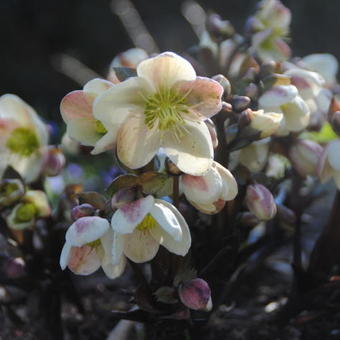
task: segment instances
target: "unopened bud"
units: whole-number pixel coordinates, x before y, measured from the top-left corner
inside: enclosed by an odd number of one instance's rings
[[[216,81],[223,87],[224,91],[224,97],[228,97],[230,95],[231,91],[231,86],[230,82],[224,75],[220,74],[216,75],[211,78]]]
[[[71,215],[72,220],[77,220],[82,217],[95,215],[94,214],[96,210],[91,204],[85,203],[84,204],[78,205],[72,208]]]
[[[289,152],[289,156],[293,166],[300,176],[304,177],[308,175],[315,176],[317,170],[317,166],[322,154],[323,148],[318,144],[312,141],[303,139],[298,139],[290,149]]]
[[[231,23],[227,20],[222,20],[220,16],[217,14],[212,14],[208,16],[206,23],[206,28],[213,41],[220,42],[227,39],[228,39],[234,35],[235,31],[235,30]]]
[[[242,128],[249,125],[251,122],[251,110],[249,109],[247,109],[240,114],[239,118],[239,122],[238,122],[240,127]]]
[[[47,154],[44,166],[44,173],[48,176],[56,176],[61,172],[64,167],[66,162],[65,157],[63,153],[60,148],[54,147],[50,147],[47,152]]]
[[[340,111],[336,111],[331,114],[330,115],[329,121],[335,133],[340,136]]]
[[[190,280],[184,283],[179,286],[179,296],[182,303],[187,307],[193,310],[211,311],[212,308],[211,291],[209,286],[205,280],[199,278]]]
[[[165,161],[165,164],[167,172],[172,175],[177,176],[181,175],[183,172],[178,168],[174,162],[173,162],[167,157]],[[207,123],[207,125],[209,129],[209,125]]]
[[[252,99],[255,99],[259,94],[259,89],[257,85],[253,83],[251,83],[245,88],[245,92],[246,96]]]
[[[7,277],[7,278],[14,279],[24,276],[26,274],[25,265],[25,264],[22,258],[18,257],[16,258],[9,258],[4,264],[4,272]]]
[[[111,205],[113,210],[121,208],[124,205],[131,202],[136,200],[138,198],[137,195],[138,193],[135,187],[129,187],[120,190],[113,195],[111,201]]]
[[[260,77],[263,78],[272,74],[273,73],[275,73],[277,68],[277,63],[274,61],[270,61],[261,65],[260,70]]]
[[[264,221],[272,219],[277,213],[277,208],[273,196],[269,190],[264,186],[260,184],[256,184],[254,185],[250,185],[247,187],[246,196],[245,200],[248,208],[259,220],[264,220]]]
[[[250,106],[251,100],[249,97],[245,96],[240,96],[234,95],[231,101],[232,107],[234,112],[239,113],[245,110]]]
[[[204,121],[207,126],[211,137],[213,147],[215,150],[218,146],[218,139],[216,129],[216,127],[214,123],[211,119],[208,119]]]
[[[270,136],[275,133],[278,129],[283,118],[283,116],[281,113],[267,112],[262,111],[264,110],[252,111],[250,109],[249,116],[250,121],[251,119],[250,125],[253,129],[259,131],[260,133],[260,138],[265,138]]]
[[[13,203],[17,201],[23,196],[25,191],[23,183],[18,179],[5,179],[0,182],[0,207],[4,207],[9,206]]]

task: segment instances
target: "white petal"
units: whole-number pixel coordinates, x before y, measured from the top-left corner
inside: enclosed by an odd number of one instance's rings
[[[261,144],[253,143],[241,149],[241,151],[239,157],[239,162],[253,172],[257,172],[261,171],[264,167],[266,163],[268,157],[269,149],[269,144],[267,143]]]
[[[195,176],[203,175],[211,166],[213,157],[213,148],[209,130],[203,121],[186,121],[183,127],[183,135],[177,138],[173,131],[166,131],[162,140],[162,145],[166,154],[177,166],[181,170],[185,173]]]
[[[118,264],[106,263],[108,264],[102,264],[102,268],[104,272],[109,278],[114,279],[120,276],[124,272],[126,265],[126,258],[125,256],[121,256],[120,261]]]
[[[84,92],[91,93],[97,96],[98,95],[104,92],[113,86],[115,85],[109,81],[105,80],[106,79],[95,78],[86,83],[83,88]]]
[[[95,143],[94,149],[91,152],[91,154],[95,155],[101,153],[110,149],[113,149],[116,142],[116,138],[119,126],[118,128],[118,125],[116,130],[115,131],[112,127],[110,131],[109,131]]]
[[[163,204],[164,200],[160,200],[156,199],[153,207],[150,212],[154,219],[158,222],[159,226],[173,238],[177,241],[181,239],[182,235],[182,232],[181,227],[174,213],[168,207]]]
[[[102,248],[97,249],[89,246],[85,245],[81,247],[72,247],[70,251],[68,266],[71,271],[76,274],[81,275],[89,275],[93,273],[98,270],[101,264],[101,254]]]
[[[63,271],[67,266],[69,262],[70,256],[70,252],[72,247],[70,243],[69,242],[65,242],[64,247],[63,245],[62,251],[60,257],[60,266]]]
[[[151,235],[148,231],[143,231],[135,230],[133,233],[124,235],[124,254],[132,261],[137,263],[141,263],[149,261],[153,259],[157,253],[159,248],[159,244]]]
[[[96,216],[89,216],[80,218],[73,223],[69,228],[66,233],[65,237],[67,242],[69,242],[72,246],[79,247],[83,246],[83,245],[94,241],[102,237],[105,233],[110,227],[109,223],[106,219]]]
[[[154,204],[154,198],[150,195],[140,199],[126,204],[116,211],[112,216],[111,225],[114,231],[119,232],[117,233],[125,234],[133,232],[136,226],[141,223],[144,218],[151,210]]]
[[[178,210],[171,204],[163,200],[162,204],[166,206],[173,212],[177,219],[181,227],[182,233],[182,237],[180,241],[175,241],[173,237],[172,237],[166,232],[160,228],[154,228],[150,229],[150,232],[157,242],[161,244],[171,252],[177,255],[185,256],[190,248],[191,244],[191,237],[189,228],[184,218]]]
[[[308,125],[310,117],[310,112],[308,107],[303,99],[298,95],[294,100],[286,104],[281,106],[281,108],[284,114],[285,122],[285,127],[290,131],[299,131],[303,129]]]
[[[323,183],[329,180],[332,176],[334,171],[330,165],[330,164],[328,160],[328,151],[327,146],[323,151],[319,160],[317,167],[317,173],[321,183]]]
[[[124,235],[114,232],[113,235],[113,241],[111,253],[111,263],[115,265],[117,265],[121,262],[121,258],[124,256],[123,254],[125,238]]]
[[[221,177],[215,166],[213,165],[204,176],[193,176],[185,174],[181,176],[181,180],[183,187],[184,193],[186,197],[189,201],[193,201],[200,204],[207,204],[212,203],[217,200],[220,196],[222,191],[223,186]]]
[[[291,85],[279,85],[273,87],[269,90],[264,93],[259,99],[259,107],[261,108],[276,107],[287,103],[291,101],[298,95],[298,91],[296,87]],[[274,110],[272,111],[276,112],[278,111]]]
[[[329,143],[327,147],[328,159],[329,162],[331,166],[334,170],[339,171],[340,169],[340,140],[334,140]]]
[[[185,80],[190,81],[196,79],[196,73],[190,62],[176,54],[169,52],[165,52],[155,57],[147,59],[143,61],[139,64],[137,68],[137,72],[138,76],[143,78],[147,80],[152,86],[153,84],[155,90],[161,87],[170,87],[176,83],[176,82]]]
[[[234,177],[229,170],[225,168],[221,165],[219,163],[215,162],[215,166],[216,166],[221,176],[222,180],[223,186],[220,198],[227,201],[232,200],[235,198],[238,192],[238,188],[237,183]]]

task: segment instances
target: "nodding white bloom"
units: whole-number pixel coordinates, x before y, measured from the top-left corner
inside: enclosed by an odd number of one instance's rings
[[[327,86],[333,86],[336,82],[336,77],[339,67],[337,59],[333,55],[325,53],[319,54],[313,54],[305,56],[301,61],[302,66],[311,70],[319,73],[325,79]]]
[[[277,85],[265,92],[259,99],[259,107],[267,112],[271,112],[282,113],[283,115],[280,126],[276,134],[279,135],[286,135],[290,132],[297,132],[307,127],[310,117],[310,110],[305,102],[298,93],[298,91],[296,87],[292,85]]]
[[[38,116],[34,109],[17,96],[12,94],[6,94],[0,97],[0,178],[8,165],[12,166],[24,178],[26,182],[33,182],[39,175],[43,165],[45,149],[48,142],[48,131],[47,127]]]
[[[126,166],[132,169],[140,168],[147,164],[161,147],[167,155],[182,171],[195,175],[201,175],[211,167],[213,156],[213,147],[209,132],[204,120],[219,112],[222,106],[221,99],[223,92],[222,86],[214,80],[202,77],[197,77],[192,65],[185,59],[173,53],[167,52],[145,60],[137,66],[137,77],[133,77],[117,84],[96,98],[94,105],[94,117],[102,122],[107,131],[108,139],[112,138],[112,142],[117,141],[117,155],[121,162]]]
[[[181,183],[183,192],[189,202],[200,211],[207,214],[214,214],[219,212],[224,206],[226,201],[232,200],[236,197],[238,190],[237,184],[235,179],[228,169],[225,168],[218,163],[214,161],[208,172],[202,176],[195,176],[184,174],[181,177]]]
[[[185,220],[178,210],[171,204],[165,201],[159,199],[155,199],[151,195],[128,203],[116,210],[112,217],[111,224],[114,231],[114,242],[112,252],[114,265],[120,262],[123,255],[134,262],[139,263],[146,262],[152,260],[156,255],[160,245],[164,246],[167,250],[177,255],[185,256],[191,245],[191,238],[189,229]]]
[[[113,68],[115,67],[119,67],[136,68],[139,63],[144,60],[148,58],[148,54],[142,49],[138,48],[131,48],[126,51],[119,54],[113,59],[110,66],[110,70],[108,76],[108,80],[114,83],[118,83],[119,81],[117,77]]]
[[[82,90],[72,91],[63,98],[60,105],[60,110],[67,127],[66,133],[69,137],[85,146],[93,146],[94,148],[91,153],[96,154],[103,152],[113,147],[113,143],[110,132],[108,132],[100,120],[96,119],[93,114],[93,102],[97,96],[113,86],[114,84],[106,80],[97,78],[86,83]]]
[[[317,170],[319,178],[320,178],[321,182],[325,182],[332,178],[333,178],[339,191],[340,189],[340,159],[339,155],[340,151],[340,139],[334,140],[329,143],[325,148],[321,156],[318,166]]]
[[[264,110],[259,110],[257,111],[250,111],[249,114],[249,118],[251,119],[250,126],[254,129],[259,131],[260,133],[260,138],[265,138],[270,136],[276,132],[280,126],[283,116],[281,113],[267,112],[262,111]]]
[[[106,219],[96,216],[88,216],[82,217],[77,220],[70,226],[65,235],[66,241],[61,252],[60,265],[63,270],[67,267],[74,273],[80,275],[89,275],[93,273],[101,267],[102,267],[106,275],[111,278],[115,278],[121,275],[125,268],[126,259],[122,256],[116,264],[112,264],[112,256],[113,234],[109,223]]]

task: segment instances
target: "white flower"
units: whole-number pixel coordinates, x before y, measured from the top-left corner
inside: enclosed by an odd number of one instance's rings
[[[94,117],[102,122],[113,143],[117,142],[117,155],[123,164],[132,169],[143,167],[153,158],[161,146],[167,155],[182,171],[195,175],[200,175],[207,171],[211,165],[213,157],[213,148],[208,128],[204,123],[204,119],[208,118],[220,111],[223,89],[221,85],[210,79],[196,76],[194,69],[188,61],[173,53],[166,52],[155,57],[144,60],[137,67],[137,77],[130,78],[116,85],[96,98],[94,105]]]
[[[48,131],[46,126],[41,120],[33,109],[16,95],[6,94],[0,97],[0,178],[8,165],[12,166],[27,182],[33,182],[40,174],[44,159],[44,154],[48,139]]]
[[[114,231],[114,244],[112,249],[113,261],[114,264],[119,263],[123,254],[133,262],[140,263],[152,260],[156,255],[160,245],[164,246],[167,250],[177,255],[183,256],[187,254],[191,244],[191,238],[188,226],[184,218],[173,205],[165,201],[153,198],[150,194],[149,196],[131,202],[124,205],[115,212],[112,217],[111,224]]]
[[[85,84],[83,90],[78,90],[68,93],[62,100],[60,106],[60,110],[63,118],[67,126],[66,132],[69,137],[78,142],[86,146],[95,146],[91,153],[96,154],[107,150],[113,147],[113,144],[111,136],[100,121],[93,116],[93,103],[96,97],[114,85],[113,83],[102,79],[96,78]]]
[[[232,200],[237,196],[238,189],[236,181],[230,171],[215,161],[214,162],[208,172],[202,176],[195,176],[184,174],[181,177],[181,183],[183,192],[189,202],[199,210],[204,213],[210,214],[214,214],[220,211],[224,206],[226,201]]]
[[[93,273],[101,267],[102,267],[106,275],[111,278],[115,278],[121,275],[125,268],[126,259],[122,256],[117,264],[112,264],[112,256],[113,234],[109,223],[106,219],[96,216],[86,216],[78,219],[70,226],[65,235],[66,241],[62,250],[60,260],[60,265],[63,270],[67,267],[76,274],[83,275],[89,275]]]

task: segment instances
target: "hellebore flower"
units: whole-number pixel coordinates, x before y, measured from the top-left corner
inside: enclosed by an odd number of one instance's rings
[[[60,265],[63,270],[67,267],[74,273],[80,275],[89,275],[93,273],[101,267],[107,276],[113,279],[121,275],[125,268],[126,260],[123,256],[116,265],[112,265],[112,257],[113,233],[107,220],[97,216],[88,216],[86,217],[81,217],[72,224],[67,231],[65,237],[66,241],[63,247],[60,258]]]
[[[237,196],[238,189],[236,181],[230,171],[218,163],[214,161],[208,172],[202,176],[195,176],[184,174],[181,177],[181,183],[183,192],[189,202],[196,208],[202,212],[208,214],[214,214],[219,212],[224,206],[226,201],[232,200]]]
[[[340,159],[339,155],[340,151],[340,139],[334,140],[329,143],[325,148],[321,156],[318,166],[317,170],[319,178],[320,178],[321,182],[325,182],[332,178],[333,178],[339,191],[340,189]]]
[[[137,67],[137,77],[133,77],[119,83],[96,98],[94,105],[94,116],[101,121],[112,138],[112,144],[117,140],[117,155],[121,162],[126,166],[132,169],[143,167],[153,158],[161,146],[167,155],[183,172],[201,176],[211,166],[213,155],[213,148],[209,130],[203,121],[220,111],[222,105],[221,98],[223,91],[222,85],[211,79],[202,77],[197,77],[194,69],[188,61],[174,53],[166,52],[155,57],[144,60]]]
[[[290,131],[295,132],[300,131],[308,125],[310,117],[310,111],[304,100],[299,96],[297,88],[292,85],[277,85],[265,92],[259,99],[259,107],[267,112],[275,112],[284,114],[280,126],[276,134],[279,135],[287,135]]]
[[[45,147],[48,141],[48,131],[47,127],[38,116],[34,109],[17,96],[10,94],[6,94],[0,97],[0,178],[8,165],[12,166],[24,178],[26,182],[32,182],[39,176],[43,164]]]
[[[264,110],[259,110],[257,111],[250,111],[249,113],[250,123],[250,127],[251,127],[256,130],[261,132],[260,134],[260,138],[265,138],[270,136],[275,133],[278,129],[280,125],[283,118],[283,116],[281,113],[267,112],[262,111]]]
[[[165,201],[154,198],[150,195],[148,196],[125,204],[115,211],[112,217],[111,226],[114,231],[113,258],[113,264],[119,263],[123,254],[132,261],[138,263],[146,262],[152,260],[156,255],[160,245],[164,246],[167,250],[177,255],[185,256],[191,245],[191,238],[188,226],[184,218],[173,205]]]
[[[93,103],[96,97],[110,88],[114,86],[114,84],[106,80],[96,78],[85,84],[83,90],[72,91],[63,98],[60,105],[60,110],[63,118],[67,126],[66,132],[68,136],[86,146],[93,146],[94,148],[91,153],[96,154],[103,152],[113,147],[112,135],[106,129],[100,120],[96,119],[93,115]]]

